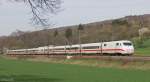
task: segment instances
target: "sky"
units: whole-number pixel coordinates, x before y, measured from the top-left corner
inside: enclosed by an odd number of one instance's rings
[[[50,20],[52,24],[54,24],[53,28],[54,27],[60,27],[64,26],[77,25],[81,23],[84,24],[92,22],[104,21],[105,20],[120,18],[126,16],[131,15],[135,15],[150,14],[150,7],[149,5],[150,1],[148,0],[62,0],[63,2],[61,6],[62,11],[54,15],[51,15]],[[2,0],[0,3],[0,36],[4,35],[8,35],[17,30],[27,31],[31,31],[40,29],[42,28],[37,28],[37,27],[30,24],[30,19],[32,15],[29,8],[28,9],[27,5],[22,3],[6,2],[6,0]]]

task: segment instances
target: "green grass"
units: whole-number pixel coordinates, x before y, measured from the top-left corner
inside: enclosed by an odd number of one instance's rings
[[[134,44],[135,50],[135,55],[144,56],[150,56],[150,39],[145,39],[143,43],[144,44],[138,43],[137,45],[136,41]],[[138,46],[141,45],[140,47]]]
[[[148,48],[139,48],[135,49],[135,54],[141,56],[150,56],[150,47],[146,47]]]
[[[150,70],[143,70],[125,69],[110,68],[106,68],[100,67],[102,68],[96,67],[85,66],[75,65],[63,64],[49,63],[35,62],[19,60],[12,60],[8,59],[0,58],[0,82],[149,82],[150,80]]]

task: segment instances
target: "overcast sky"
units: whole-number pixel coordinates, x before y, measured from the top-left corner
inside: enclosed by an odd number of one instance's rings
[[[149,6],[150,1],[148,0],[63,0],[62,9],[64,10],[60,12],[56,15],[53,15],[51,18],[52,23],[56,25],[54,27],[66,26],[70,25],[74,25],[82,23],[84,24],[87,23],[101,21],[109,19],[114,19],[122,17],[129,15],[135,15],[150,14],[150,4]],[[17,29],[25,31],[30,30],[35,30],[35,27],[31,25],[30,25],[29,21],[30,23],[31,14],[29,9],[25,4],[21,3],[7,3],[3,1],[3,2],[0,3],[0,35],[9,35],[9,34]]]

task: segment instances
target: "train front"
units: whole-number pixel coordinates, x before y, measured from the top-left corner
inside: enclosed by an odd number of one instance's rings
[[[122,43],[123,47],[122,45],[123,49],[122,55],[123,54],[131,55],[134,54],[134,47],[132,42],[130,41],[125,41]]]

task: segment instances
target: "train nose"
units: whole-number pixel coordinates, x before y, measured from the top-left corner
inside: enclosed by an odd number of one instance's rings
[[[134,53],[134,49],[132,48],[126,50],[128,54],[129,53]]]

